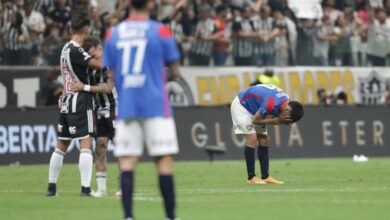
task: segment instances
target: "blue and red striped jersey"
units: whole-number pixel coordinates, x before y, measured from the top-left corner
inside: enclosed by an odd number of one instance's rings
[[[153,117],[171,117],[171,107],[169,103],[166,87],[166,80],[165,65],[179,59],[180,55],[174,38],[168,28],[160,23],[149,19],[139,20],[134,20],[128,19],[113,27],[107,34],[104,47],[103,66],[113,69],[115,76],[115,84],[118,94],[118,119],[148,118]]]
[[[266,84],[258,84],[260,85],[253,86],[245,90],[241,91],[238,95],[241,104],[254,116],[258,111],[262,118],[266,118],[268,114],[274,116],[279,116],[280,112],[280,108],[284,102],[289,101],[289,96],[285,93],[279,88],[272,85]]]

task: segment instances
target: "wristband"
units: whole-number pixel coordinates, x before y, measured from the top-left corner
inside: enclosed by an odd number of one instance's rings
[[[87,92],[90,92],[91,88],[91,86],[89,85],[84,85],[84,86],[83,90]]]

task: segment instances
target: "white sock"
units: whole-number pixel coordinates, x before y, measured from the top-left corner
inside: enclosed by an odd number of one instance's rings
[[[90,187],[91,183],[92,174],[93,160],[92,151],[88,149],[81,149],[80,151],[79,162],[79,166],[81,181],[81,186],[86,187]]]
[[[107,172],[96,172],[96,179],[97,183],[98,191],[102,192],[106,192],[106,186]]]
[[[56,148],[51,157],[49,167],[49,183],[57,183],[58,178],[62,167],[63,165],[63,161],[65,153],[59,149]]]

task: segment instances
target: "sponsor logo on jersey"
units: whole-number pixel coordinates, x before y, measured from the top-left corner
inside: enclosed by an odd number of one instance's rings
[[[74,134],[76,134],[76,127],[74,126],[70,126],[69,129],[69,133],[73,135]]]

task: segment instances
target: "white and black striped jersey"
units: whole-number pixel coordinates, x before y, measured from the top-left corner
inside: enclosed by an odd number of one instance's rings
[[[41,13],[45,16],[47,15],[50,9],[51,8],[55,6],[55,4],[54,0],[40,0],[35,2],[33,7],[35,11],[39,11]]]
[[[236,36],[238,37],[234,38],[233,43],[234,47],[233,48],[233,55],[234,57],[243,58],[251,57],[253,56],[254,48],[254,38],[242,37]],[[237,36],[238,34],[239,32],[250,33],[255,31],[254,23],[252,20],[248,19],[244,19],[242,20],[233,22],[233,27],[232,25],[233,32],[235,32]]]
[[[62,100],[61,113],[76,113],[83,112],[93,107],[93,97],[92,93],[86,92],[73,92],[70,88],[70,82],[78,80],[85,84],[90,84],[90,79],[88,75],[88,62],[92,57],[77,43],[73,41],[68,41],[64,46],[61,53],[60,64],[61,73],[63,78],[64,84],[64,90]]]
[[[116,112],[116,107],[117,93],[115,87],[114,87],[111,93],[105,94],[99,93],[95,93],[94,96],[95,100],[95,104],[94,109],[98,112],[104,111],[106,116],[110,114],[108,113]],[[91,85],[99,85],[106,84],[108,81],[108,69],[105,68],[101,70],[95,70],[89,69],[89,74],[88,74],[91,78]]]
[[[29,33],[27,27],[23,24],[22,23],[20,27],[11,26],[13,25],[11,23],[7,23],[5,27],[3,31],[4,31],[3,42],[4,40],[4,46],[6,49],[13,50],[19,50],[24,49],[27,43],[21,42],[19,39],[20,36],[23,35],[27,37],[29,36]]]
[[[214,42],[209,40],[210,41],[198,39],[192,43],[190,50],[191,53],[204,56],[211,56],[212,50],[212,49]],[[196,27],[195,36],[198,37],[206,36],[210,36],[215,33],[215,29],[214,22],[212,19],[208,18],[208,19],[204,21],[200,20],[197,25]]]
[[[255,27],[261,35],[268,35],[274,30],[276,26],[274,20],[270,17],[269,17],[265,19],[260,19],[255,22]],[[273,54],[275,49],[274,46],[274,39],[271,39],[270,41],[264,42],[257,41],[256,45],[255,46],[255,53],[268,54]]]

